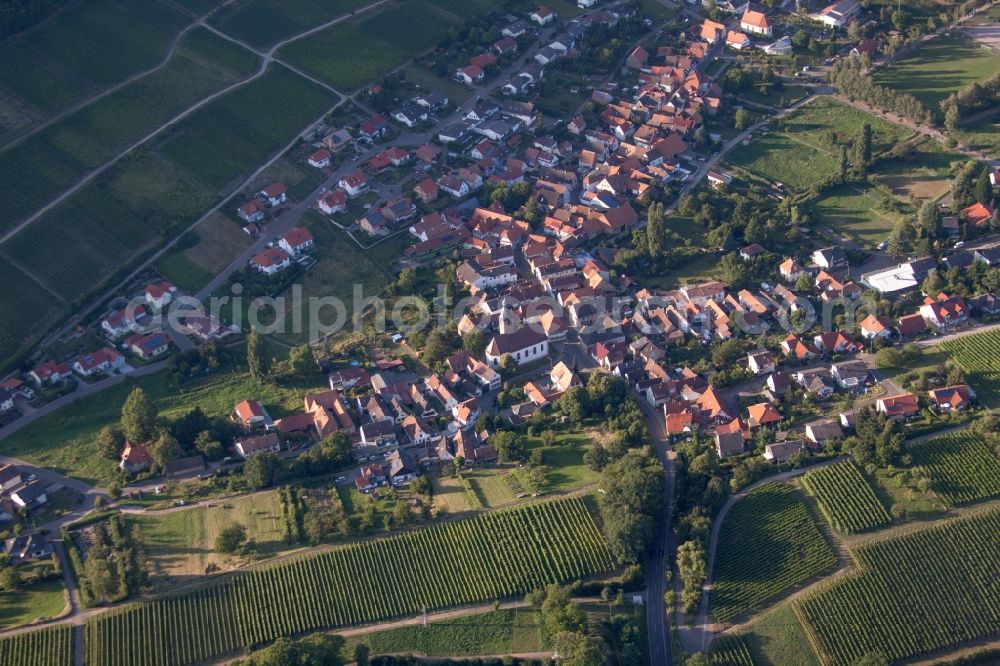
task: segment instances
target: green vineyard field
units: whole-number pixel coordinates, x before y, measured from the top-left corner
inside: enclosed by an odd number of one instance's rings
[[[232,576],[220,584],[188,594],[137,604],[89,618],[84,634],[88,666],[176,666],[205,661],[249,647],[260,646],[281,636],[371,622],[422,611],[522,595],[531,589],[552,582],[567,582],[613,569],[612,557],[582,499],[567,499],[500,511],[381,539],[367,541]]]
[[[992,409],[1000,407],[1000,331],[996,329],[973,335],[965,336],[943,343],[940,347],[950,355],[967,373],[970,385],[974,386],[980,403]]]
[[[866,654],[879,651],[892,662],[996,634],[1000,624],[1000,509],[992,508],[896,537],[872,541],[851,550],[859,569],[823,586],[795,603],[797,610],[827,664],[847,666]]]
[[[709,657],[709,665],[714,666],[754,666],[753,658],[744,640],[739,636],[725,636],[718,639],[713,643]]]
[[[956,506],[994,497],[1000,495],[1000,460],[983,439],[968,429],[919,442],[910,447],[913,464],[926,470],[930,477],[933,490],[944,503],[950,506]]]
[[[802,484],[810,494],[815,497],[824,516],[836,530],[844,534],[853,534],[886,526],[891,522],[891,517],[871,486],[853,461],[845,461],[808,472],[802,478]]]
[[[779,483],[767,483],[754,490],[733,506],[721,528],[711,601],[712,612],[717,621],[726,622],[747,611],[760,606],[780,593],[836,565],[837,558],[807,511],[796,491],[789,486]]]
[[[25,632],[8,637],[0,638],[0,663],[4,666],[69,666],[73,664],[73,628],[69,625],[61,625],[52,627]]]

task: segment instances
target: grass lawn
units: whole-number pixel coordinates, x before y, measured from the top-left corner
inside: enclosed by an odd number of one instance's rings
[[[971,148],[991,154],[1000,153],[1000,117],[994,116],[993,118],[960,127],[954,137],[961,143]]]
[[[558,432],[556,436],[556,444],[546,448],[538,437],[528,437],[526,445],[529,452],[537,448],[542,450],[545,464],[551,467],[548,477],[549,491],[569,491],[598,481],[601,476],[583,463],[583,456],[592,445],[593,439],[587,432]]]
[[[429,69],[418,64],[413,64],[405,68],[404,72],[406,80],[428,90],[441,92],[447,94],[452,104],[462,104],[471,97],[472,93],[470,88],[452,79],[439,76]]]
[[[22,585],[17,591],[0,593],[0,629],[5,630],[47,618],[53,618],[62,614],[66,608],[65,588],[61,579]]]
[[[776,90],[773,84],[762,84],[753,86],[750,90],[740,95],[745,98],[759,103],[781,108],[786,107],[805,97],[809,89],[801,85],[785,82],[782,90]]]
[[[843,185],[825,191],[823,196],[814,205],[814,210],[824,222],[839,234],[845,234],[859,239],[869,245],[877,245],[887,238],[900,214],[876,210],[875,199],[868,188],[861,189],[852,185]]]
[[[749,626],[748,631],[741,635],[750,651],[757,666],[819,666],[819,662],[812,649],[805,631],[789,604],[783,604],[754,620]]]
[[[239,226],[222,214],[217,212],[203,222],[194,230],[200,241],[192,247],[185,249],[182,253],[190,260],[213,275],[222,271],[241,253],[254,242],[242,230]]]
[[[760,133],[748,143],[737,147],[726,158],[727,163],[744,168],[770,179],[798,189],[806,189],[817,181],[836,173],[839,162],[839,144],[848,143],[860,134],[862,125],[867,121],[873,128],[873,149],[876,153],[894,145],[909,134],[904,128],[827,98],[817,98],[778,123],[772,123],[771,131],[765,134]]]
[[[175,581],[179,577],[203,575],[208,565],[213,563],[224,569],[227,558],[214,552],[215,540],[223,529],[235,523],[245,526],[249,537],[256,542],[259,553],[265,557],[289,548],[285,540],[285,528],[281,503],[276,490],[248,497],[227,500],[212,507],[198,507],[180,511],[151,513],[140,516],[130,516],[128,520],[140,526],[155,575],[166,576]]]
[[[161,414],[165,416],[177,416],[199,406],[210,416],[227,414],[241,400],[251,397],[263,402],[275,419],[300,409],[305,390],[257,385],[247,373],[242,371],[224,371],[201,382],[193,382],[178,388],[165,370],[133,381],[127,381],[94,395],[83,398],[23,428],[4,440],[4,453],[82,480],[89,483],[106,484],[116,479],[114,463],[96,454],[95,436],[103,426],[117,422],[120,417],[120,409],[132,387],[138,385],[144,388]]]
[[[878,180],[890,187],[895,195],[905,199],[916,199],[921,201],[934,200],[948,191],[951,185],[950,166],[953,161],[964,161],[963,156],[928,138],[914,140],[911,152],[901,159],[884,162],[877,165],[874,172]]]
[[[212,279],[213,273],[207,270],[193,261],[183,252],[172,251],[162,256],[154,265],[155,269],[162,275],[176,285],[183,291],[193,293],[199,290]]]
[[[979,43],[956,31],[923,44],[910,56],[878,70],[875,76],[875,83],[912,95],[933,111],[938,111],[939,103],[952,93],[971,83],[983,81],[1000,69],[1000,54],[982,47]]]
[[[698,253],[685,262],[676,267],[664,271],[656,275],[639,278],[639,282],[645,287],[668,289],[683,284],[707,281],[719,277],[718,266],[720,255],[715,253]]]
[[[348,640],[345,650],[345,655],[353,655],[354,646],[360,643],[368,645],[373,655],[409,653],[432,657],[487,655],[511,653],[541,651],[549,646],[542,641],[540,614],[536,609],[518,609],[502,610],[428,623],[428,627],[418,626],[409,626],[362,635]]]

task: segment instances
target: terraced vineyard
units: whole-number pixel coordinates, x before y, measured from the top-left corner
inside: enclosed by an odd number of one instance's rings
[[[813,521],[795,490],[788,485],[775,482],[760,486],[734,505],[721,528],[711,601],[712,613],[717,621],[726,622],[747,611],[760,606],[780,593],[805,581],[835,565],[838,559]]]
[[[0,664],[7,666],[70,666],[73,662],[73,628],[67,624],[31,631],[0,639]]]
[[[940,347],[950,355],[969,375],[969,383],[975,387],[980,403],[992,409],[1000,407],[1000,328],[981,333],[962,337],[943,343]]]
[[[852,534],[885,526],[891,522],[891,517],[871,486],[853,461],[845,461],[808,472],[802,478],[802,484],[810,494],[815,497],[824,516],[836,530],[844,534]]]
[[[1000,508],[992,508],[897,537],[869,542],[852,550],[858,570],[829,583],[796,603],[796,609],[816,645],[825,656],[824,663],[836,666],[851,664],[867,653],[879,651],[892,662],[934,650],[947,648],[997,633],[1000,621]]]
[[[988,444],[976,434],[967,429],[920,442],[910,448],[913,464],[926,470],[931,478],[933,490],[944,503],[951,506],[966,504],[1000,495],[1000,460]]]
[[[522,595],[530,589],[551,582],[567,582],[612,569],[612,557],[582,500],[570,499],[535,504],[360,543],[233,576],[219,585],[182,596],[169,597],[95,616],[87,621],[85,646],[89,666],[172,666],[207,661],[248,646],[259,646],[280,636],[381,620],[420,611]]]
[[[739,636],[725,636],[713,642],[709,658],[710,666],[754,666],[753,658],[743,638]]]

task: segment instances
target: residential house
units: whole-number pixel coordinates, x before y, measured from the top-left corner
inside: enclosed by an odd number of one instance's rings
[[[828,27],[841,28],[845,26],[860,13],[860,0],[841,0],[825,7],[817,13],[811,15],[811,18],[822,23]]]
[[[745,438],[742,425],[738,419],[733,419],[727,423],[717,426],[715,430],[715,436],[716,450],[719,458],[726,458],[744,453],[744,444]]]
[[[333,215],[345,212],[347,208],[347,194],[344,190],[338,189],[334,189],[325,193],[318,199],[317,208],[326,215]]]
[[[127,474],[133,474],[147,470],[153,465],[153,459],[147,445],[143,444],[136,444],[126,441],[120,459],[119,466],[122,471]]]
[[[826,269],[842,269],[848,267],[848,262],[846,254],[842,248],[838,247],[830,247],[817,250],[813,253],[812,258],[815,264],[821,268]]]
[[[770,37],[773,32],[773,28],[769,23],[767,18],[763,13],[747,9],[742,16],[740,20],[740,29],[746,32],[762,35]]]
[[[22,475],[13,464],[0,465],[0,491],[5,493],[18,486],[22,483]]]
[[[369,189],[369,185],[366,176],[362,171],[358,170],[346,175],[339,180],[338,186],[345,191],[348,197],[354,198],[362,194]]]
[[[315,168],[326,168],[330,166],[332,156],[330,150],[324,148],[313,153],[306,159],[309,165]]]
[[[806,269],[793,258],[789,257],[784,260],[779,266],[779,272],[782,278],[788,282],[793,283],[797,281],[801,276],[806,274]]]
[[[892,419],[907,419],[919,413],[919,404],[916,396],[908,392],[880,398],[876,402],[876,412],[887,416]]]
[[[398,450],[391,453],[387,460],[389,468],[389,477],[392,485],[397,487],[407,485],[416,479],[418,475],[417,471],[406,462]]]
[[[123,370],[127,366],[125,358],[114,349],[107,347],[83,355],[77,358],[71,368],[78,374],[85,377],[90,377],[100,373],[109,373]]]
[[[896,330],[900,337],[904,338],[922,333],[927,330],[928,326],[922,314],[918,312],[900,317],[897,321],[896,326]]]
[[[165,280],[147,284],[144,290],[146,302],[157,311],[161,310],[172,301],[173,296],[177,291],[177,287]]]
[[[935,389],[928,391],[929,398],[932,409],[940,412],[961,411],[970,408],[976,396],[975,392],[967,385],[964,384]]]
[[[46,384],[57,384],[62,382],[67,378],[72,376],[72,370],[69,364],[52,360],[46,360],[33,368],[28,374],[29,378],[38,386],[40,387]]]
[[[925,321],[938,330],[943,330],[953,328],[969,320],[969,309],[962,296],[953,296],[949,297],[944,294],[939,294],[937,299],[926,298],[919,311]]]
[[[856,390],[862,388],[867,382],[869,378],[869,370],[863,363],[856,361],[848,361],[841,363],[833,364],[830,369],[831,376],[841,389],[852,390]]]
[[[397,439],[395,423],[393,420],[379,420],[363,424],[360,429],[361,441],[365,446],[383,447],[397,444]]]
[[[237,215],[249,224],[255,224],[263,220],[266,217],[264,204],[259,199],[251,199],[237,208]]]
[[[820,446],[833,439],[839,439],[843,437],[843,431],[839,422],[835,420],[825,420],[817,421],[806,424],[805,429],[805,436],[808,441]]]
[[[310,249],[314,246],[314,239],[311,233],[303,227],[293,227],[278,241],[278,247],[292,257],[296,257]]]
[[[140,314],[145,316],[145,311],[140,307],[128,307],[109,313],[101,322],[101,328],[107,336],[112,339],[117,339],[133,331],[137,328],[137,324],[136,320]]]
[[[891,339],[893,326],[892,321],[884,317],[878,317],[873,314],[871,314],[863,320],[860,325],[861,336],[870,341],[878,338],[884,340]]]
[[[128,350],[145,360],[151,359],[161,355],[167,352],[170,346],[170,341],[168,336],[162,333],[153,333],[143,334],[139,333],[131,336],[125,340],[125,345]]]
[[[235,451],[242,457],[246,458],[258,453],[265,452],[278,453],[281,448],[281,444],[278,434],[274,432],[269,432],[265,434],[248,437],[237,438],[234,444]]]
[[[756,375],[761,375],[774,372],[775,368],[775,361],[771,352],[766,350],[756,350],[747,353],[748,369]]]
[[[771,427],[777,425],[782,420],[782,416],[773,405],[767,402],[763,402],[747,406],[748,413],[747,424],[750,429],[754,429],[758,427]]]
[[[287,187],[282,183],[273,183],[258,192],[258,197],[271,208],[275,207],[287,201]]]
[[[540,26],[544,26],[550,24],[555,20],[556,16],[552,9],[544,5],[541,5],[529,15],[529,19]]]
[[[291,265],[291,257],[283,250],[276,247],[270,247],[253,256],[250,261],[250,266],[267,275],[273,275],[287,268]]]
[[[48,501],[47,495],[42,483],[37,481],[31,482],[11,492],[10,497],[11,501],[19,508],[29,510],[29,511],[41,506]]]
[[[480,67],[476,65],[469,65],[458,68],[455,73],[455,79],[467,85],[472,85],[483,80],[485,76],[484,70]]]
[[[262,426],[267,430],[272,430],[275,426],[274,422],[264,406],[255,400],[243,400],[235,406],[234,411],[235,418],[242,424],[247,427],[255,427]]]
[[[763,456],[767,461],[777,464],[784,463],[791,459],[792,455],[803,450],[804,446],[800,440],[790,440],[766,444]]]

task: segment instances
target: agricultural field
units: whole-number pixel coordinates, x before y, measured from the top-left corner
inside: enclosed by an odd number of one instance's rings
[[[991,409],[1000,408],[1000,330],[991,330],[985,332],[953,339],[940,345],[940,349],[950,355],[967,374],[968,383],[975,387],[979,403]]]
[[[722,526],[714,571],[714,587],[710,599],[712,613],[717,621],[725,623],[750,610],[761,606],[774,597],[833,567],[837,562],[837,557],[812,519],[796,490],[782,483],[767,483],[754,490],[732,507]]]
[[[196,236],[196,240],[192,245],[171,251],[159,260],[156,265],[158,272],[182,289],[191,293],[197,292],[213,277],[224,269],[237,257],[252,244],[252,240],[245,234],[239,226],[220,212],[216,212],[201,223],[191,232]]]
[[[0,662],[7,666],[70,666],[74,663],[73,646],[73,628],[69,625],[60,625],[0,638]]]
[[[281,504],[277,491],[270,491],[252,496],[221,501],[210,507],[196,507],[179,511],[147,512],[143,514],[129,517],[129,521],[140,527],[149,558],[153,565],[155,575],[168,577],[172,581],[182,580],[186,577],[201,575],[211,563],[225,570],[226,559],[214,551],[216,538],[223,529],[235,523],[245,526],[255,542],[259,553],[265,557],[289,548],[286,542],[286,531]]]
[[[771,610],[753,619],[747,627],[745,632],[739,635],[751,653],[754,666],[821,666],[811,646],[805,630],[789,603],[781,603]]]
[[[583,501],[574,499],[538,503],[516,509],[482,514],[468,520],[445,523],[390,537],[357,543],[238,574],[217,585],[183,595],[130,606],[88,618],[85,634],[87,660],[93,666],[157,666],[209,661],[244,647],[259,646],[277,637],[418,613],[424,607],[434,609],[521,595],[540,584],[574,580],[612,569],[612,558]],[[440,571],[451,572],[442,579]]]
[[[953,152],[934,140],[922,136],[910,143],[910,150],[901,158],[883,162],[876,165],[873,172],[877,181],[889,187],[894,195],[904,200],[914,200],[922,202],[936,199],[948,191],[951,185],[950,166],[954,161],[965,162],[964,158],[961,154]]]
[[[37,332],[38,322],[50,320],[59,310],[61,303],[56,302],[51,293],[25,271],[7,262],[0,262],[0,284],[5,285],[3,297],[0,301],[0,362],[9,359],[18,353]]]
[[[887,238],[897,220],[903,217],[900,213],[887,210],[880,210],[879,197],[872,187],[866,186],[862,189],[854,185],[841,185],[824,191],[823,195],[814,204],[813,209],[820,219],[836,233],[856,238],[870,246],[876,246]]]
[[[445,620],[429,622],[427,626],[416,625],[365,634],[348,640],[347,651],[353,655],[353,646],[358,643],[366,643],[373,655],[411,653],[427,656],[469,656],[541,651],[549,646],[541,638],[541,625],[539,611],[528,608],[495,611]]]
[[[95,436],[103,426],[118,422],[121,408],[132,386],[123,383],[63,407],[45,418],[34,422],[4,439],[4,453],[93,484],[106,485],[116,479],[114,464],[96,454]],[[137,379],[134,384],[143,387],[161,414],[177,416],[199,406],[210,416],[224,415],[248,395],[255,395],[275,418],[301,410],[305,391],[258,385],[243,371],[223,371],[203,381],[187,383],[178,388],[166,370]]]
[[[192,20],[165,2],[144,0],[89,0],[77,4],[0,46],[0,60],[5,64],[0,70],[0,98],[15,100],[24,111],[39,121],[54,115],[98,92],[160,63],[167,51],[169,42]],[[122,30],[122,16],[128,14],[128,30]]]
[[[909,447],[914,466],[925,470],[930,476],[933,492],[948,506],[957,506],[995,497],[1000,495],[1000,461],[989,444],[968,429],[919,442]]]
[[[267,48],[278,42],[351,12],[359,7],[369,4],[369,0],[241,0],[223,8],[214,14],[210,21],[213,26],[229,35],[258,48]]]
[[[748,144],[739,146],[727,156],[727,162],[799,190],[807,189],[818,181],[835,174],[839,163],[839,145],[850,142],[859,135],[863,124],[868,121],[873,131],[873,152],[877,153],[895,144],[908,134],[903,128],[828,98],[816,98],[780,121],[774,122],[771,131],[765,134],[760,133]]]
[[[868,542],[851,550],[858,569],[825,585],[795,603],[826,663],[839,666],[852,664],[865,654],[877,651],[893,662],[934,650],[947,648],[994,634],[1000,624],[1000,597],[996,573],[1000,568],[1000,552],[997,548],[997,536],[1000,532],[1000,507],[988,509],[899,536]]]
[[[712,645],[709,660],[710,666],[755,666],[755,663],[745,642],[740,636],[725,636],[715,641]]]
[[[280,48],[279,54],[283,59],[344,92],[352,91],[367,82],[375,80],[414,57],[431,48],[447,33],[449,27],[458,25],[459,19],[422,0],[407,0],[407,2],[366,17],[338,24]]]
[[[956,91],[972,83],[983,81],[1000,69],[1000,54],[983,46],[959,30],[950,35],[938,37],[921,45],[911,56],[894,61],[891,67],[879,68],[875,75],[875,83],[912,95],[922,102],[931,111],[938,112],[940,102]]]
[[[874,490],[853,461],[846,461],[808,472],[802,478],[802,484],[809,493],[815,497],[824,516],[837,531],[847,535],[883,527],[891,523],[891,516],[876,495]]]

